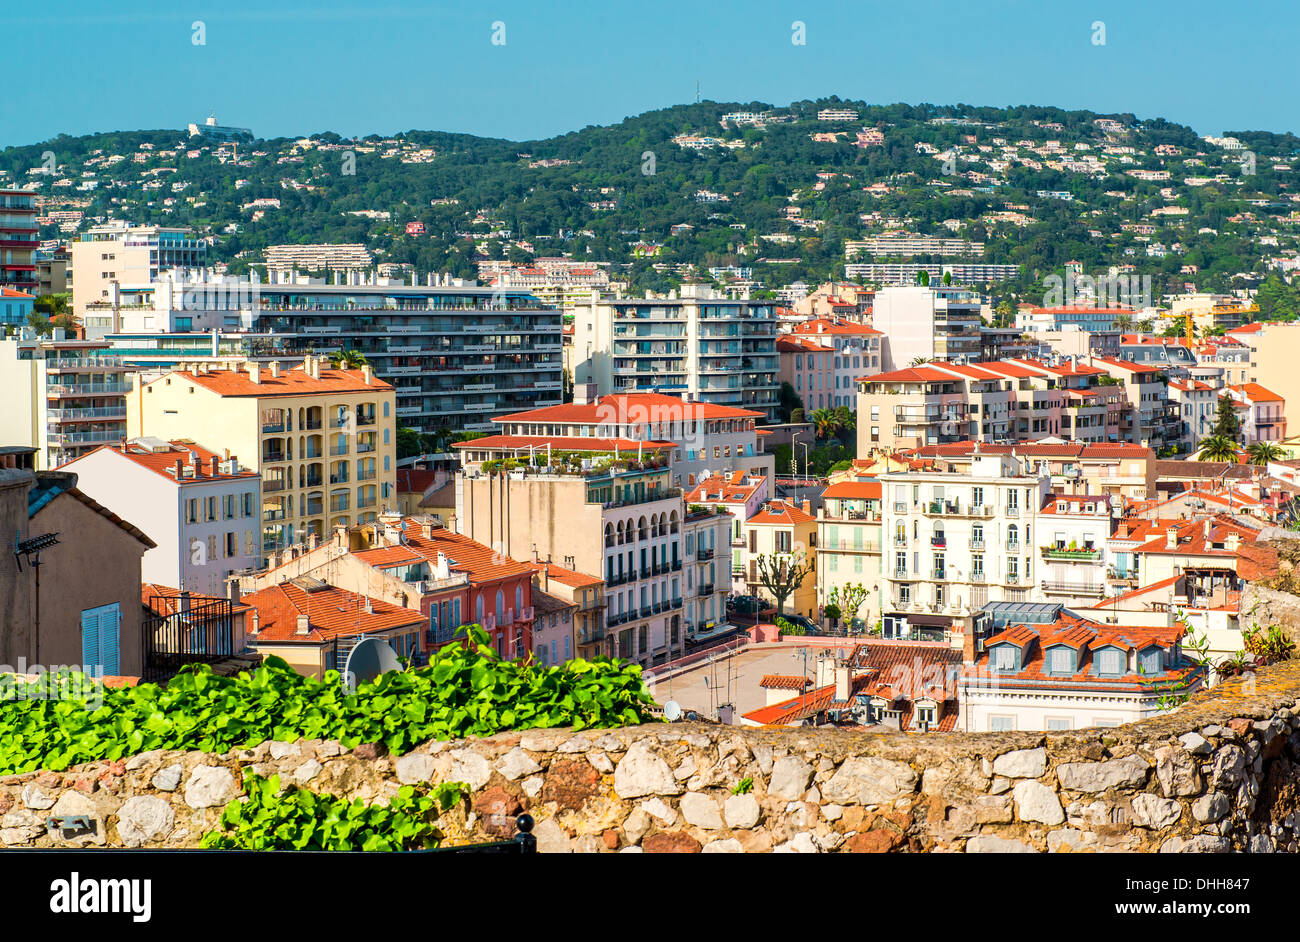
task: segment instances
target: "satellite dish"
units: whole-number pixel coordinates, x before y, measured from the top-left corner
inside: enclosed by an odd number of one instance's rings
[[[665,718],[670,722],[675,722],[682,718],[683,712],[679,704],[673,700],[668,700],[664,705],[663,709]]]
[[[374,638],[362,640],[352,649],[347,658],[343,673],[345,685],[350,689],[354,689],[358,681],[369,681],[386,672],[403,669],[396,653],[386,642]]]

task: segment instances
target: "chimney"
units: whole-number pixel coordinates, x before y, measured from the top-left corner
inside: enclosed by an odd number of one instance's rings
[[[835,701],[846,701],[851,698],[853,689],[851,668],[846,665],[836,665],[835,670]]]
[[[1239,550],[1241,542],[1240,534],[1231,531],[1226,537],[1224,542],[1226,550],[1235,553]]]
[[[805,513],[811,515],[812,513],[811,503],[809,499],[805,498],[802,502],[802,508]]]
[[[973,666],[976,661],[976,638],[974,625],[972,624],[963,631],[963,663],[968,666]]]
[[[270,373],[273,378],[278,378],[281,374],[281,367],[279,361],[273,361],[270,365]]]
[[[227,581],[227,590],[228,598],[232,605],[239,603],[241,596],[241,591],[238,577],[231,576]]]
[[[1207,517],[1203,522],[1203,532],[1204,540],[1208,543],[1211,537],[1211,520]]]
[[[175,462],[175,476],[178,481],[182,478],[183,470],[183,460],[178,457]]]
[[[250,633],[251,637],[256,638],[260,631],[260,613],[257,608],[253,608],[251,619]]]
[[[319,540],[317,533],[314,530],[309,532],[307,542],[309,551],[314,551],[317,547]]]
[[[363,381],[366,385],[371,385],[373,377],[373,368],[368,364],[364,364],[361,369]]]
[[[248,372],[250,381],[254,384],[260,384],[260,377],[261,373],[259,364],[251,363],[248,366]]]
[[[1170,526],[1166,531],[1166,549],[1175,549],[1177,545],[1177,539],[1178,531],[1177,527]]]
[[[422,538],[426,540],[433,540],[433,531],[435,528],[432,520],[426,520],[421,522],[420,529]]]
[[[304,614],[297,615],[296,626],[296,634],[302,636],[310,634],[310,621],[308,616]]]
[[[220,459],[217,455],[212,455],[209,461],[210,471],[209,473],[211,477],[216,477],[218,474]]]
[[[348,537],[347,528],[342,525],[337,525],[334,530],[334,543],[336,547],[342,550],[347,550],[348,546]]]

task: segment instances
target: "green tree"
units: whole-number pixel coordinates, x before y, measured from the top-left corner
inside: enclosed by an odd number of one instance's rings
[[[1197,457],[1198,461],[1213,462],[1234,462],[1237,458],[1237,446],[1234,440],[1222,435],[1211,435],[1200,442]]]
[[[368,365],[368,361],[366,357],[360,350],[348,349],[334,352],[330,354],[330,364],[336,369],[359,369],[363,366]]]
[[[1211,431],[1211,437],[1223,437],[1235,444],[1239,442],[1241,437],[1241,421],[1238,415],[1232,398],[1226,395],[1219,396],[1216,412],[1215,421]]]
[[[396,444],[397,458],[400,459],[419,456],[422,452],[422,437],[417,430],[410,428],[398,428],[396,438]]]
[[[812,570],[812,564],[808,562],[804,553],[800,551],[793,554],[762,554],[757,557],[757,569],[758,581],[771,595],[775,601],[778,616],[783,615],[785,601],[801,586]]]
[[[1268,464],[1282,459],[1285,453],[1278,444],[1271,442],[1255,442],[1247,447],[1246,451],[1251,464],[1262,467]]]

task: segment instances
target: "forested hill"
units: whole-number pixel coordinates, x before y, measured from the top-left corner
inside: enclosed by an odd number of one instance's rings
[[[428,131],[346,140],[333,133],[239,144],[238,151],[167,129],[69,136],[0,151],[0,184],[36,184],[53,219],[42,227],[42,238],[67,238],[103,218],[192,227],[214,238],[213,256],[240,270],[269,243],[364,242],[383,260],[472,278],[475,257],[566,256],[608,262],[638,287],[664,287],[681,278],[681,266],[750,268],[768,286],[843,276],[845,242],[894,230],[986,242],[983,261],[1022,265],[1021,289],[1076,259],[1089,273],[1124,264],[1155,276],[1158,288],[1194,282],[1202,289],[1224,290],[1296,246],[1296,136],[1245,131],[1210,140],[1168,121],[1042,107],[886,106],[829,99],[786,106],[704,102],[653,111],[608,127],[591,127],[545,140],[518,142]],[[817,118],[827,108],[857,113],[829,120]],[[407,235],[407,223],[423,223],[424,234]]]

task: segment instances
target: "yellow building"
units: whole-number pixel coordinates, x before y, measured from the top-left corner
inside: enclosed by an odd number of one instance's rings
[[[836,586],[842,593],[846,586],[862,586],[869,595],[855,613],[844,612],[845,623],[856,617],[869,627],[880,613],[881,539],[881,508],[882,484],[875,480],[843,480],[826,488],[817,520],[817,600],[820,607],[827,605]]]
[[[320,359],[308,357],[301,367],[283,371],[276,361],[266,366],[245,362],[220,370],[207,363],[169,373],[134,389],[128,396],[128,438],[150,436],[165,440],[190,439],[213,451],[225,450],[261,473],[263,552],[268,555],[283,547],[319,539],[335,528],[370,522],[395,499],[395,394],[392,386],[374,377],[370,367],[343,370],[324,367]]]
[[[808,566],[812,569],[785,602],[784,613],[805,615],[816,621],[818,614],[816,559],[817,520],[806,500],[801,507],[783,499],[771,501],[746,521],[745,578],[748,593],[776,602],[772,592],[762,584],[759,557],[775,558],[775,562],[782,567],[793,565]]]

